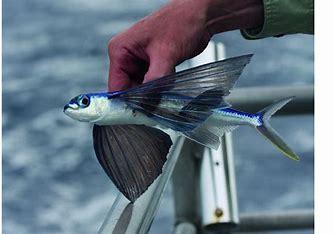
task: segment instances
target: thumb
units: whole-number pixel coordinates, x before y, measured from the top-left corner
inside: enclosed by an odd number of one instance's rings
[[[175,72],[175,65],[173,61],[168,59],[162,58],[160,56],[158,57],[154,57],[150,58],[150,62],[149,69],[145,75],[144,78],[144,83],[154,80],[163,76],[168,75]]]

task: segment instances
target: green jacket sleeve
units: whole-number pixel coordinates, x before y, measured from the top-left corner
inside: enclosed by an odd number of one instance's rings
[[[308,34],[314,34],[314,0],[263,0],[264,14],[264,24],[258,28],[245,30],[241,30],[242,35],[247,39],[257,39],[274,36],[281,36],[287,34],[303,33]]]

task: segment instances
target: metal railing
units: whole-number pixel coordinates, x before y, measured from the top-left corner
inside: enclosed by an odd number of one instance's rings
[[[313,210],[281,211],[265,213],[240,214],[237,219],[232,219],[228,218],[224,220],[213,219],[211,223],[202,222],[201,218],[207,214],[201,210],[198,204],[202,202],[211,202],[203,200],[196,191],[202,189],[207,193],[212,193],[219,189],[222,191],[226,190],[226,184],[222,187],[217,186],[212,190],[200,187],[198,181],[200,177],[201,157],[209,157],[203,153],[203,147],[186,139],[185,144],[191,144],[191,146],[184,146],[192,150],[186,152],[180,157],[175,169],[173,177],[176,218],[176,225],[174,233],[200,233],[205,230],[215,233],[247,232],[274,231],[280,230],[313,229],[314,225],[313,214]],[[279,111],[276,115],[284,115],[313,114],[314,107],[313,90],[313,86],[305,86],[301,87],[260,87],[237,89],[233,91],[228,99],[232,104],[238,108],[252,112],[256,112],[274,101],[274,100],[289,96],[295,96],[295,100],[285,108]],[[222,147],[228,150],[232,149],[232,142],[229,134],[222,142]],[[221,151],[221,158],[231,158],[226,151]],[[235,190],[234,185],[234,176],[227,178],[232,185],[232,190]],[[229,200],[228,195],[236,196],[235,194],[227,192],[227,196],[222,199]],[[235,201],[230,200],[230,206],[236,206]],[[233,163],[229,166],[225,166],[225,168],[233,168]],[[235,213],[235,208],[228,208]],[[227,160],[224,161],[232,163]]]
[[[314,229],[314,211],[310,209],[311,210],[302,210],[274,212],[242,214],[240,216],[240,223],[237,227],[235,231],[243,232],[268,231],[287,230]]]
[[[310,85],[306,85],[302,86],[290,86],[272,87],[268,86],[264,87],[258,87],[240,88],[233,90],[226,100],[233,105],[233,108],[240,109],[251,113],[255,113],[264,107],[270,104],[275,100],[277,100],[286,97],[294,96],[294,100],[276,113],[275,116],[280,115],[288,115],[309,114],[313,114],[314,110],[314,87]]]
[[[238,214],[238,210],[234,172],[233,144],[231,134],[227,134],[223,137],[221,147],[216,151],[210,150],[192,141],[176,135],[171,132],[173,146],[162,173],[143,195],[132,204],[122,194],[118,195],[111,208],[99,231],[100,234],[121,233],[147,233],[152,223],[168,181],[172,176],[175,210],[175,226],[174,233],[187,234],[204,233],[208,231],[221,233],[267,231],[301,229],[310,229],[314,227],[313,210],[307,210],[283,212],[252,214]],[[314,107],[313,94],[313,86],[304,86],[302,87],[256,87],[235,89],[226,100],[236,108],[251,112],[256,112],[279,98],[295,95],[296,99],[276,114],[281,115],[313,114]],[[206,57],[192,60],[192,66],[197,65],[203,61],[207,62],[224,57],[224,45],[220,44],[210,44],[209,48],[204,53]]]
[[[257,214],[238,214],[234,171],[232,134],[228,133],[223,138],[221,146],[217,151],[210,150],[188,140],[185,141],[186,147],[190,149],[180,157],[175,169],[173,177],[173,187],[175,203],[176,219],[176,224],[174,233],[201,233],[207,231],[220,233],[266,231],[304,229],[310,229],[314,227],[313,214],[313,210],[289,211],[285,211]],[[283,115],[314,114],[314,90],[313,86],[290,86],[288,87],[255,87],[234,89],[226,99],[234,108],[253,113],[255,113],[275,101],[284,97],[295,96],[294,100],[281,110],[274,116]],[[216,45],[214,58],[217,59],[224,57],[224,52],[219,52]]]

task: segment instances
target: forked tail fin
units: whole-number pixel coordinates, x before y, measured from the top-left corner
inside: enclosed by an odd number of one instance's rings
[[[269,122],[269,120],[274,113],[275,113],[294,98],[295,97],[289,97],[280,100],[276,102],[265,108],[259,112],[258,113],[262,121],[262,125],[256,127],[257,130],[267,139],[283,153],[288,157],[294,160],[299,161],[299,156],[287,145],[276,131],[271,126]]]

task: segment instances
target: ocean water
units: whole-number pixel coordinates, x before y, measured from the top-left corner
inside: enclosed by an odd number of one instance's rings
[[[35,0],[3,0],[3,205],[3,234],[46,233],[95,233],[101,224],[115,197],[116,190],[98,164],[92,149],[91,126],[71,120],[61,113],[63,105],[72,97],[79,93],[106,90],[108,67],[107,44],[111,37],[128,27],[142,17],[160,7],[166,1],[130,0],[59,0],[55,1]],[[236,169],[238,196],[240,212],[285,210],[303,208],[313,208],[313,169],[314,161],[313,134],[313,115],[273,118],[273,125],[302,157],[300,164],[287,160],[251,128],[240,128],[234,132],[234,149],[236,157]],[[238,86],[295,85],[313,84],[313,37],[308,35],[297,35],[253,41],[244,40],[238,31],[215,36],[213,40],[225,42],[228,57],[248,53],[255,53],[254,58],[240,79]],[[173,227],[173,208],[172,192],[169,185],[150,233],[170,233]]]

